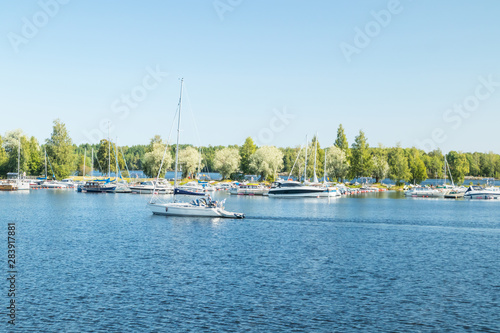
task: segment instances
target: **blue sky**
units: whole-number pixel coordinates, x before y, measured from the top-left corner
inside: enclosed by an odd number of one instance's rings
[[[242,144],[249,135],[260,145],[297,146],[317,132],[322,146],[333,144],[338,126],[342,122],[350,144],[361,128],[365,133],[371,146],[393,146],[399,141],[403,147],[440,148],[446,152],[450,150],[500,152],[497,129],[500,124],[499,19],[500,2],[494,1],[374,1],[213,0],[203,1],[114,1],[43,0],[39,1],[2,1],[0,6],[0,62],[2,77],[0,81],[0,134],[19,127],[42,142],[50,135],[54,118],[59,118],[66,124],[75,143],[93,142],[107,134],[107,120],[112,122],[111,137],[126,145],[147,143],[154,134],[168,136],[178,101],[180,76],[185,79],[185,88],[181,142],[218,145]],[[123,96],[130,96],[127,105]]]

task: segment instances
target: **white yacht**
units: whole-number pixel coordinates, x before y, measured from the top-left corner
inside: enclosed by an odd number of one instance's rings
[[[227,191],[233,188],[234,187],[233,183],[228,182],[224,182],[222,183],[218,183],[215,187],[217,190],[222,191]]]
[[[150,203],[149,207],[153,213],[157,215],[174,216],[199,217],[228,218],[244,218],[244,214],[240,213],[228,212],[224,208],[225,199],[220,202],[214,201],[208,196],[197,199],[195,199],[190,202],[175,202],[160,204],[162,203]]]
[[[492,187],[486,188],[479,186],[470,186],[466,191],[464,195],[465,200],[466,199],[491,199],[496,200],[500,199],[500,189]]]
[[[229,190],[230,194],[235,195],[267,195],[269,189],[264,186],[257,184],[242,184],[237,187],[232,188]]]
[[[195,193],[203,193],[203,195],[206,191],[205,188],[196,181],[191,181],[187,183],[186,184],[177,186],[176,188],[177,188],[184,191]]]
[[[138,184],[134,184],[129,186],[130,190],[134,193],[145,194],[150,194],[154,192],[160,194],[172,194],[174,190],[173,186],[169,182],[161,180],[157,182],[155,187],[155,181],[148,181],[142,182]]]
[[[319,186],[305,185],[299,182],[295,181],[277,181],[279,182],[274,182],[269,190],[268,195],[269,197],[280,198],[312,197],[333,197],[340,196],[339,192],[336,188],[332,187]]]
[[[444,197],[445,193],[446,192],[435,189],[424,187],[414,187],[404,192],[406,197],[428,197],[433,198],[440,197]]]
[[[67,185],[63,183],[56,181],[50,181],[46,180],[40,185],[42,188],[53,189],[66,189],[67,187]]]

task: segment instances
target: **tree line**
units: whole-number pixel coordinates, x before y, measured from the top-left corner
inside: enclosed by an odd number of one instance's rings
[[[456,184],[464,183],[465,176],[500,178],[500,155],[492,153],[464,152],[451,151],[445,155],[439,150],[428,152],[414,148],[402,148],[399,144],[389,148],[380,145],[371,148],[364,132],[360,130],[353,143],[349,145],[343,127],[339,125],[335,142],[323,149],[316,136],[302,146],[281,148],[270,146],[258,147],[249,136],[242,145],[195,147],[191,145],[179,145],[179,165],[183,177],[195,178],[197,173],[219,172],[224,179],[238,179],[247,174],[254,174],[265,180],[272,181],[280,174],[285,174],[297,179],[312,179],[314,172],[320,179],[325,173],[330,180],[340,181],[363,177],[373,177],[377,182],[389,178],[398,184],[408,182],[418,184],[429,178],[442,178],[451,176]],[[141,170],[149,177],[164,176],[167,170],[173,170],[175,163],[175,146],[167,144],[159,135],[155,135],[147,145],[119,146],[105,139],[96,144],[74,145],[64,123],[56,118],[50,137],[41,145],[33,136],[29,137],[20,130],[9,131],[0,137],[0,177],[5,177],[8,172],[17,172],[18,149],[21,148],[19,161],[21,173],[36,176],[44,176],[46,163],[48,177],[60,179],[73,175],[90,175],[91,168],[105,174],[121,170],[123,177],[129,177],[128,170]]]

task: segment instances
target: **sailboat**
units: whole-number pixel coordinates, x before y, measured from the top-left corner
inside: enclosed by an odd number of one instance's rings
[[[242,213],[229,212],[224,209],[225,200],[219,202],[211,199],[210,195],[197,199],[195,199],[190,202],[181,202],[176,200],[177,196],[185,194],[193,194],[177,187],[177,178],[179,163],[179,143],[180,135],[181,113],[182,101],[183,79],[181,79],[180,96],[179,98],[178,109],[177,138],[175,164],[174,189],[174,198],[173,202],[164,203],[155,201],[160,197],[153,194],[149,203],[148,202],[148,207],[155,215],[176,216],[199,217],[232,218],[244,218],[244,214]],[[159,173],[161,172],[161,167]]]
[[[110,152],[108,151],[108,179],[103,180],[99,180],[93,181],[95,180],[88,181],[83,185],[79,191],[83,192],[92,193],[101,193],[114,192],[116,188],[116,184],[110,182]],[[93,147],[92,150],[92,160],[91,165],[93,166],[94,161],[93,152]],[[108,150],[110,149],[110,143],[108,140]],[[93,172],[93,168],[92,169],[91,175]]]

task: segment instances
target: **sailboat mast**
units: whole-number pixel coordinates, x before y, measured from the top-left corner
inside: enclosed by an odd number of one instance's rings
[[[199,159],[198,168],[197,177],[198,181],[200,179],[201,165],[201,146],[199,149]]]
[[[115,154],[116,170],[115,178],[118,179],[118,173],[119,167],[118,163],[117,146],[117,137],[115,143],[115,148],[114,152]]]
[[[49,180],[47,178],[47,156],[46,149],[44,146],[44,151],[45,155],[44,153],[45,165],[45,181]]]
[[[314,163],[314,174],[313,181],[316,182],[317,182],[316,168],[317,166],[317,147],[318,137],[316,132],[315,141],[315,146]]]
[[[324,168],[323,183],[326,184],[326,153],[327,149],[325,146],[324,153],[324,164],[323,166]]]
[[[108,178],[110,178],[110,141],[109,132],[109,128],[110,126],[108,121]]]
[[[178,162],[179,158],[178,159],[179,148],[180,132],[181,112],[182,95],[183,85],[183,78],[181,78],[180,96],[179,99],[178,107],[179,111],[178,118],[177,139],[176,146],[176,157],[175,166],[174,183],[174,187],[178,186],[177,185]]]
[[[94,166],[93,157],[93,148],[92,146],[91,157],[91,180],[93,180],[93,164]]]
[[[18,153],[18,179],[20,179],[20,153],[21,145],[21,141],[19,138]]]
[[[446,155],[444,155],[444,168],[443,172],[444,170],[443,175],[443,185],[446,185],[446,163],[447,165]]]
[[[85,149],[84,154],[84,158],[83,173],[83,181],[85,177],[85,168],[86,154],[86,147]]]
[[[304,182],[306,182],[307,178],[307,150],[308,146],[307,135],[306,136],[306,141],[305,158],[304,175]]]

